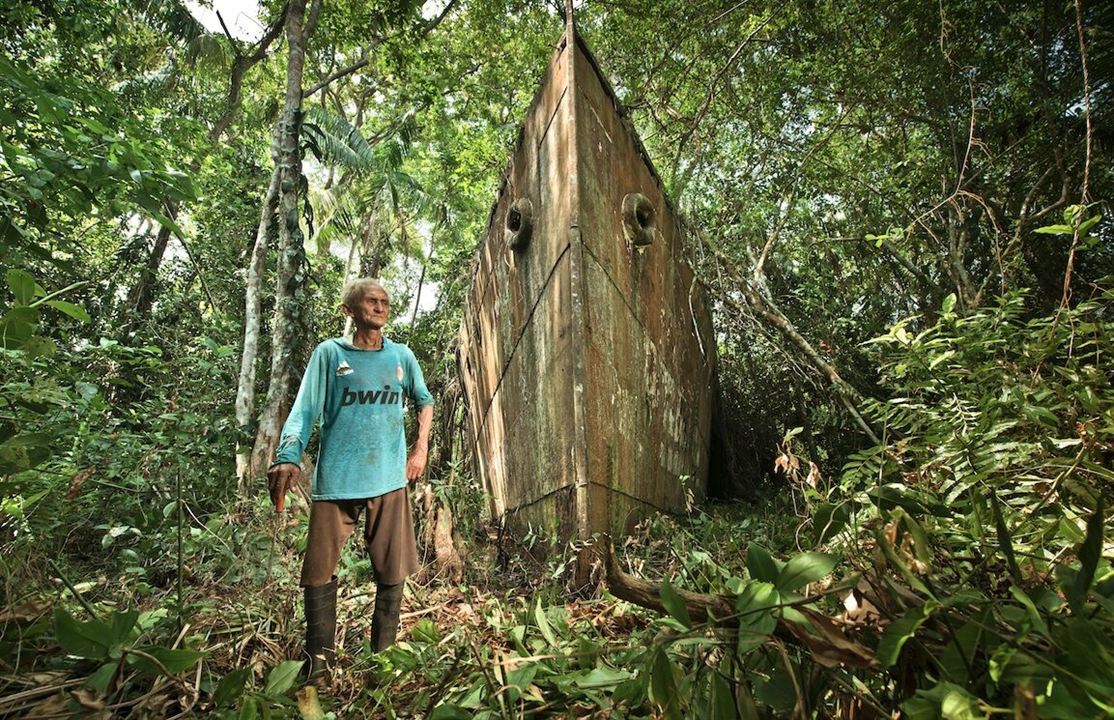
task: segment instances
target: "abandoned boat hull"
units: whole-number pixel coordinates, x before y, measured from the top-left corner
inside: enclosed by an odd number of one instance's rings
[[[477,258],[475,275],[460,334],[460,372],[468,403],[478,471],[489,494],[492,515],[518,534],[533,528],[555,532],[559,538],[587,540],[598,534],[622,535],[645,513],[675,512],[703,499],[706,487],[715,347],[705,295],[685,257],[683,234],[658,178],[609,85],[583,42],[570,31],[557,49],[527,116]]]

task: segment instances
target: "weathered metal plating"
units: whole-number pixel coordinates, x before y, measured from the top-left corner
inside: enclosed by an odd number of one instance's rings
[[[459,366],[468,404],[477,471],[489,495],[491,513],[513,537],[538,528],[583,544],[604,533],[618,539],[645,513],[684,511],[690,501],[702,501],[706,486],[715,344],[704,293],[686,259],[684,234],[655,171],[607,81],[586,47],[571,27],[556,50],[527,115],[480,248],[460,334]],[[588,581],[589,565],[577,563],[577,581]],[[530,234],[522,236],[528,216]]]

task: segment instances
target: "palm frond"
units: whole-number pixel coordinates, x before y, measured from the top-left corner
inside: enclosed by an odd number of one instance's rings
[[[376,158],[371,146],[356,127],[352,126],[344,117],[315,105],[306,111],[303,122],[304,140],[306,146],[320,162],[331,165],[336,165],[359,172],[367,171],[377,167]]]

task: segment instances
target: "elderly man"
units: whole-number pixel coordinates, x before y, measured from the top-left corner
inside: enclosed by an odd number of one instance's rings
[[[406,483],[420,477],[426,465],[433,401],[411,349],[384,337],[381,331],[389,319],[390,301],[385,289],[370,279],[359,279],[346,286],[340,310],[352,319],[355,330],[352,338],[332,338],[317,345],[304,374],[295,403],[284,426],[275,462],[267,472],[272,500],[277,508],[301,470],[299,464],[316,420],[321,419],[320,449],[314,477],[308,540],[300,580],[305,596],[307,675],[314,680],[330,670],[334,656],[337,581],[334,573],[344,544],[355,529],[361,513],[365,513],[364,534],[377,585],[372,625],[372,645],[376,652],[392,644],[396,636],[404,579],[418,568],[417,550]],[[418,408],[418,439],[407,459],[403,397],[408,397]]]

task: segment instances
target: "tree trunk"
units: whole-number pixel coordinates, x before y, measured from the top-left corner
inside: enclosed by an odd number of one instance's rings
[[[347,287],[347,285],[358,277],[357,269],[360,255],[359,251],[360,237],[352,237],[349,252],[345,267],[344,279],[342,284],[342,288]],[[352,318],[346,316],[342,334],[346,336],[352,334]]]
[[[286,17],[286,32],[288,47],[287,79],[284,110],[276,128],[275,143],[278,149],[279,197],[278,227],[279,251],[275,307],[271,343],[271,371],[266,399],[260,414],[249,470],[252,477],[263,476],[277,447],[281,424],[288,409],[291,386],[300,343],[306,327],[304,302],[307,273],[303,233],[300,224],[302,172],[300,137],[302,86],[306,44],[313,31],[321,1],[314,0],[307,14],[304,0],[291,0]]]
[[[426,578],[443,577],[458,583],[463,576],[465,546],[456,528],[454,515],[450,506],[442,495],[434,496],[431,483],[426,482],[423,490],[421,503],[422,515],[423,542],[427,555],[431,549],[434,556],[422,572]],[[430,453],[429,472],[447,487],[452,487],[455,479],[455,466],[453,462],[453,440],[457,424],[457,408],[462,396],[459,380],[453,377],[445,383],[439,398],[441,425],[433,435],[434,443]]]
[[[797,605],[798,612],[805,615],[817,632],[813,632],[798,620],[778,616],[773,636],[810,654],[818,663],[827,667],[842,666],[853,668],[877,670],[880,666],[875,651],[860,642],[837,621],[809,607],[806,598]],[[672,614],[673,609],[667,608],[661,593],[661,585],[627,573],[620,567],[611,544],[607,539],[596,551],[599,563],[604,564],[608,589],[616,597],[663,614]],[[675,588],[674,593],[683,603],[692,622],[735,627],[739,625],[740,614],[730,596],[702,594]]]
[[[132,311],[131,322],[137,322],[149,316],[155,297],[154,287],[157,279],[158,272],[171,236],[171,229],[164,225],[160,225],[154,244],[139,278],[129,292],[126,305],[128,309]],[[165,207],[167,215],[172,221],[176,219],[179,205],[176,201],[169,201]]]
[[[248,267],[246,282],[244,341],[235,407],[237,425],[243,438],[249,432],[254,410],[254,394],[261,311],[261,288],[268,243],[279,189],[280,177],[277,152],[275,154],[276,166],[263,199],[260,222]],[[240,497],[245,497],[249,494],[251,476],[249,472],[250,450],[242,441],[237,441],[236,472]]]

